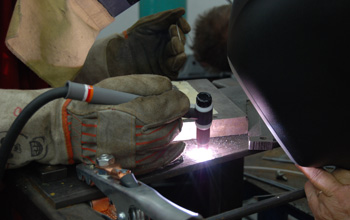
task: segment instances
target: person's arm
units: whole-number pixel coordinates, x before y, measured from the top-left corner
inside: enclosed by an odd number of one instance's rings
[[[171,10],[142,18],[122,34],[115,34],[110,38],[94,43],[96,38],[100,31],[114,21],[115,14],[107,8],[108,4],[101,4],[96,0],[54,0],[42,1],[29,0],[25,1],[18,1],[14,10],[5,43],[12,53],[52,87],[63,86],[66,81],[75,79],[79,75],[76,81],[90,84],[94,84],[107,77],[132,74],[153,74],[164,75],[174,79],[186,60],[186,56],[184,52],[185,34],[190,31],[190,27],[182,15],[186,12],[182,8]]]
[[[10,51],[25,64],[30,68],[41,78],[47,82],[50,86],[55,87],[63,86],[67,80],[72,80],[83,65],[89,50],[101,30],[114,21],[114,17],[110,15],[106,8],[96,0],[47,0],[43,1],[29,0],[24,1],[17,1],[8,30],[6,38],[6,44]]]
[[[117,105],[104,105],[90,104],[80,101],[60,99],[52,101],[41,108],[36,112],[23,128],[12,149],[11,155],[8,161],[7,168],[15,168],[23,166],[33,161],[46,164],[71,164],[75,162],[94,163],[96,157],[105,153],[114,155],[116,161],[124,168],[133,170],[137,174],[146,173],[168,164],[181,155],[185,146],[183,142],[172,142],[182,128],[182,116],[189,110],[189,101],[186,95],[177,90],[173,89],[170,80],[165,77],[145,74],[123,76],[106,79],[94,86],[133,94],[140,96],[128,102]],[[0,139],[2,143],[11,124],[25,106],[33,99],[48,90],[0,90],[1,113],[0,120]]]
[[[305,167],[297,166],[305,175],[309,180],[305,185],[305,190],[308,202],[310,208],[313,213],[316,220],[343,220],[350,219],[350,170],[338,169],[331,173],[319,168]]]

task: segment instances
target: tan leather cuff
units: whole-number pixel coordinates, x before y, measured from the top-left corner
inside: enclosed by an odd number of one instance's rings
[[[72,7],[72,8],[76,13],[82,19],[88,24],[96,30],[100,31],[114,21],[114,19],[102,5],[96,0],[70,0],[69,3]]]
[[[53,87],[63,86],[69,80],[73,80],[83,65],[87,55],[96,38],[100,30],[115,20],[97,0],[46,0],[44,1],[30,0],[24,1],[17,1],[11,20],[6,38],[6,44],[10,51],[37,74],[41,78]]]

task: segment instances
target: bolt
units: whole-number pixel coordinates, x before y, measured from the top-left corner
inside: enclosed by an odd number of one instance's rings
[[[98,157],[97,157],[96,161],[98,166],[102,167],[110,165],[115,163],[115,159],[113,155],[107,154],[103,154]]]
[[[126,214],[124,212],[120,212],[118,215],[118,219],[121,220],[126,220],[127,218]]]
[[[87,163],[86,168],[91,170],[95,169],[95,165],[93,164],[88,164]]]
[[[286,181],[288,181],[288,179],[285,175],[281,170],[277,170],[276,173],[276,179]]]

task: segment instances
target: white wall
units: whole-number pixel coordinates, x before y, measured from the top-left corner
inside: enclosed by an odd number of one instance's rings
[[[115,32],[120,33],[129,27],[136,22],[139,18],[139,3],[137,3],[116,17],[114,22],[107,27],[99,34],[98,38],[105,37]],[[226,0],[187,0],[187,6],[186,17],[189,24],[193,27],[196,19],[198,15],[211,8],[212,7],[225,4],[229,2]],[[187,37],[186,54],[192,54],[192,52],[188,45],[191,44],[191,40],[193,38],[191,31]]]
[[[108,36],[113,33],[121,33],[136,22],[139,18],[139,3],[136,3],[128,9],[123,12],[116,17],[114,22],[101,31],[97,38],[102,38]]]

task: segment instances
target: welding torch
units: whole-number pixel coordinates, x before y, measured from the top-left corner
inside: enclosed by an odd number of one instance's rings
[[[0,151],[0,180],[2,179],[5,171],[6,164],[16,140],[21,131],[27,122],[36,111],[49,102],[55,99],[62,98],[71,99],[88,102],[94,104],[115,105],[131,101],[140,96],[132,94],[108,89],[95,87],[88,85],[71,82],[70,81],[64,86],[50,90],[40,95],[29,103],[18,116],[12,124],[1,144]],[[202,144],[209,143],[209,129],[212,118],[208,110],[211,104],[211,95],[210,98],[210,105],[208,105],[209,101],[207,95],[200,95],[196,97],[198,101],[194,113],[189,114],[191,118],[195,117],[197,126],[197,140]]]
[[[88,85],[70,82],[68,82],[68,92],[66,98],[77,100],[85,101],[94,104],[102,104],[115,105],[131,101],[140,96],[132,94],[108,89],[95,87]],[[212,123],[213,114],[213,110],[212,97],[209,93],[205,92],[201,92],[197,94],[196,100],[196,104],[194,108],[190,108],[188,112],[182,117],[194,119],[196,124],[197,130],[196,135],[196,139],[198,147],[208,148],[210,137],[210,127]]]
[[[190,110],[182,117],[194,119],[195,120],[196,128],[197,128],[196,135],[197,146],[201,148],[207,148],[209,147],[210,135],[210,127],[212,123],[213,115],[213,108],[212,97],[209,93],[205,92],[201,92],[197,95],[196,99],[196,103],[194,108],[190,108]]]

